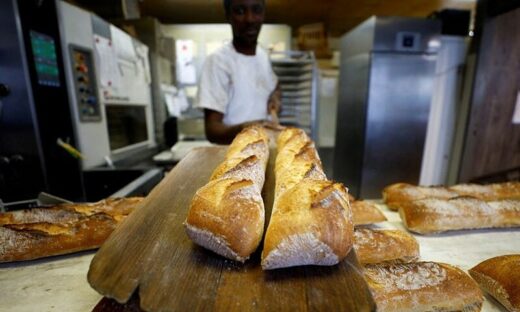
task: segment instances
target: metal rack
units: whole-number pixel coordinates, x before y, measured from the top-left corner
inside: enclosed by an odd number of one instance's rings
[[[287,51],[283,52],[275,52],[271,53],[271,61],[274,72],[277,74],[281,90],[282,110],[279,117],[281,124],[285,125],[298,127],[303,129],[316,141],[318,136],[317,133],[318,126],[317,121],[317,103],[318,99],[317,92],[317,86],[318,76],[316,62],[313,52],[301,51]]]

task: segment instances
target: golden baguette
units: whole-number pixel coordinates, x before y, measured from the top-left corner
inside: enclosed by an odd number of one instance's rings
[[[364,276],[372,293],[378,311],[392,312],[421,311],[480,311],[483,301],[483,296],[477,284],[465,273],[461,270],[448,264],[429,262],[416,262],[403,264],[386,264],[366,265],[364,271]]]
[[[513,255],[505,255],[492,258],[484,261],[469,270],[470,274],[479,285],[483,289],[491,295],[505,307],[510,311],[515,312],[520,312],[520,254],[515,254]]]
[[[436,199],[434,198],[414,201],[414,202],[403,203],[399,211],[402,220],[406,228],[411,231],[422,234],[436,233],[453,230],[489,228],[517,227],[520,226],[520,200],[506,200],[486,202],[481,200],[470,197],[458,197],[447,200]]]
[[[354,247],[359,262],[363,264],[371,264],[387,262],[400,263],[412,262],[418,260],[420,255],[419,250],[419,244],[413,236],[404,231],[398,230],[383,230],[363,229],[357,228],[354,232]]]
[[[288,128],[280,133],[278,140],[278,153],[275,166],[276,185],[275,190],[275,198],[270,221],[264,241],[264,247],[262,253],[262,266],[264,270],[303,265],[333,265],[344,259],[353,246],[353,226],[347,191],[344,186],[327,180],[322,168],[320,160],[313,143],[302,129]]]
[[[134,197],[132,198],[106,199],[96,203],[76,204],[65,204],[44,208],[35,208],[4,213],[0,213],[0,262],[20,261],[29,260],[98,248],[112,232],[134,209],[142,201],[143,197]]]
[[[383,198],[389,209],[397,211],[400,207],[402,203],[429,198],[444,199],[449,199],[461,196],[468,196],[487,201],[494,201],[508,199],[520,199],[520,182],[506,182],[485,185],[473,184],[460,184],[449,187],[437,186],[420,186],[404,183],[398,183],[387,186],[383,191]]]
[[[187,217],[184,223],[186,232],[190,239],[197,244],[227,258],[241,262],[245,262],[256,249],[262,237],[264,226],[265,214],[263,200],[261,196],[269,154],[269,137],[263,128],[255,126],[247,128],[237,135],[229,147],[224,160],[214,171],[208,184],[200,188],[193,197]]]

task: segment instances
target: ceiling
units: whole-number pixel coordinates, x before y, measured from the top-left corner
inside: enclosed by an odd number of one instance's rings
[[[435,11],[445,8],[468,9],[473,10],[475,6],[475,0],[349,0],[266,0],[266,23],[278,23],[291,25],[294,31],[302,25],[320,22],[324,23],[327,30],[333,36],[340,36],[372,15],[389,16],[399,16],[424,17]],[[140,3],[142,16],[152,16],[157,18],[163,23],[221,23],[225,21],[222,5],[222,0],[145,0]]]

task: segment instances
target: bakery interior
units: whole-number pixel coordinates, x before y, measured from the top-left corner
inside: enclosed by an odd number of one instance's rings
[[[0,42],[0,306],[0,311],[92,311],[261,310],[424,311],[429,310],[520,311],[520,290],[503,298],[491,289],[501,287],[503,293],[520,286],[520,35],[520,0],[363,0],[357,1],[265,0],[265,19],[257,43],[266,50],[281,90],[280,130],[268,130],[275,138],[283,127],[301,129],[295,135],[311,146],[323,181],[345,185],[353,213],[348,252],[332,265],[308,262],[266,271],[261,243],[244,264],[207,250],[184,230],[191,201],[196,191],[210,181],[213,170],[226,159],[227,146],[210,143],[206,137],[203,111],[196,106],[200,75],[205,59],[233,39],[221,0],[3,0],[0,4],[0,24],[4,30]],[[280,172],[275,171],[276,139],[270,139],[269,157],[264,166],[265,231],[282,201],[277,196]],[[383,279],[386,268],[391,273],[409,268],[408,284]],[[489,267],[506,270],[492,276]],[[396,253],[382,259],[383,250]],[[361,221],[361,213],[373,214]]]

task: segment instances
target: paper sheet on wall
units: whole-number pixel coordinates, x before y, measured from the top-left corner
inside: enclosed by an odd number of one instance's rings
[[[126,60],[130,62],[137,62],[137,56],[135,48],[132,39],[132,37],[123,31],[116,27],[111,25],[110,28],[113,45],[117,56],[122,59]]]
[[[144,45],[138,45],[140,46],[136,46],[136,51],[138,58],[142,63],[142,65],[144,73],[146,83],[150,84],[151,82],[151,78],[149,62],[148,55],[148,47]]]
[[[193,40],[176,40],[176,57],[177,81],[183,84],[194,84],[197,82],[196,71],[194,61],[194,54],[195,44]]]
[[[118,72],[116,56],[112,43],[109,39],[98,35],[94,35],[94,43],[96,66],[98,76],[98,80],[102,88],[103,87],[110,87],[115,88],[119,87],[119,72]]]

